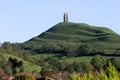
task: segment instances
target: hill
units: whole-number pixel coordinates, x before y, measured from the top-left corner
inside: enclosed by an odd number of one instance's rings
[[[76,45],[80,44],[87,43],[91,44],[94,50],[99,51],[105,51],[110,54],[113,53],[114,53],[119,50],[120,46],[120,35],[119,35],[110,29],[103,27],[92,26],[84,23],[73,23],[69,22],[65,23],[66,22],[62,22],[57,24],[56,25],[39,35],[38,36],[31,39],[23,43],[26,48],[35,49],[40,49],[42,44],[45,42],[53,43],[58,46],[61,47],[68,45]]]

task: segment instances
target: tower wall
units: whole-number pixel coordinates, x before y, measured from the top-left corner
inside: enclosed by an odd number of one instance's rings
[[[68,14],[66,13],[64,13],[63,20],[64,22],[68,22]]]

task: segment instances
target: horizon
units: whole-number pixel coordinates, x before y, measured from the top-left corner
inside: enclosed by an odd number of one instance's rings
[[[120,15],[120,11],[118,8],[120,7],[119,3],[120,1],[115,0],[117,1],[111,0],[110,2],[109,0],[103,1],[105,0],[97,1],[93,0],[89,1],[88,0],[84,0],[78,1],[80,0],[70,1],[63,1],[65,0],[58,1],[54,0],[50,1],[45,0],[43,1],[35,0],[37,1],[28,0],[23,1],[25,0],[18,1],[14,0],[8,1],[10,0],[3,0],[5,1],[0,1],[0,12],[1,10],[0,17],[0,24],[1,32],[0,37],[1,35],[0,42],[2,43],[8,41],[8,42],[17,43],[15,42],[21,43],[26,41],[34,37],[39,35],[43,32],[47,30],[56,24],[60,22],[63,22],[63,15],[64,13],[68,13],[69,20],[67,21],[71,22],[80,23],[84,23],[95,26],[107,27],[108,28],[119,34],[120,34],[119,24],[120,18],[119,13]]]

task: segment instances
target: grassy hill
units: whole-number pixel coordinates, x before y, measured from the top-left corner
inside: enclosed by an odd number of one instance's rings
[[[44,42],[51,42],[56,44],[57,45],[62,46],[60,45],[64,46],[68,44],[80,44],[87,43],[91,44],[94,50],[99,51],[107,51],[109,53],[115,53],[117,48],[118,50],[120,47],[120,35],[119,35],[113,31],[107,28],[103,27],[92,26],[87,24],[81,23],[72,23],[70,22],[66,23],[62,22],[60,23],[59,23],[54,26],[36,37],[33,38],[28,41],[24,42],[24,45],[28,47],[40,48],[40,45]]]
[[[7,54],[0,54],[4,56],[7,61],[9,57],[15,58],[19,61],[23,61],[23,66],[26,72],[27,71],[35,72],[39,73],[41,69],[41,67],[39,65],[33,64],[20,58],[13,55]]]

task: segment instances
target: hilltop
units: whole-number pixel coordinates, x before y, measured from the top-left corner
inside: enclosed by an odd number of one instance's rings
[[[93,49],[97,51],[105,51],[109,53],[114,53],[119,49],[120,43],[120,35],[119,35],[110,29],[105,27],[92,26],[84,23],[78,23],[66,22],[63,22],[59,23],[55,25],[46,31],[36,37],[33,38],[23,43],[27,49],[29,47],[31,49],[39,49],[41,48],[41,44],[45,42],[53,43],[58,46],[60,46],[58,47],[69,45],[67,44],[71,45],[88,43],[92,45]]]

